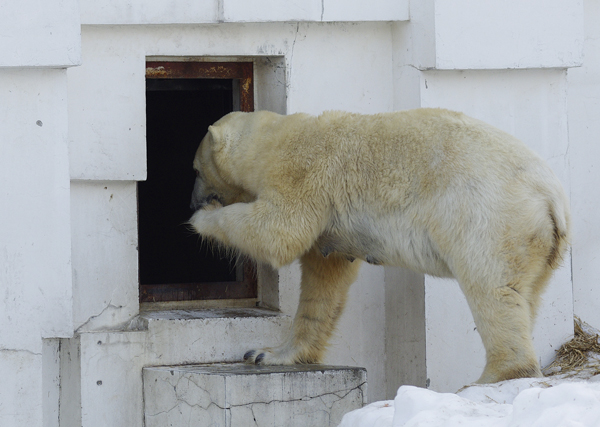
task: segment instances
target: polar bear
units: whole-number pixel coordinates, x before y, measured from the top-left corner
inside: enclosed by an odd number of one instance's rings
[[[230,113],[211,126],[197,150],[193,165],[197,175],[191,203],[196,210],[189,222],[199,235],[278,268],[299,258],[302,272],[300,301],[289,338],[279,347],[248,351],[244,356],[248,363],[267,364],[319,363],[343,309],[349,287],[355,281],[361,261],[381,265],[399,266],[434,276],[456,278],[465,294],[486,351],[486,365],[478,383],[490,383],[514,378],[542,376],[531,340],[532,327],[542,292],[567,249],[569,237],[569,204],[560,183],[549,167],[519,140],[485,123],[462,114],[441,109],[420,109],[371,115],[327,111],[317,117],[303,113],[284,116],[272,112]]]

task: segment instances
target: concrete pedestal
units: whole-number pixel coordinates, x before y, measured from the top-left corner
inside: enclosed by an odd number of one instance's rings
[[[280,366],[254,366],[243,364],[208,364],[204,365],[171,366],[143,368],[145,427],[231,426],[240,427],[249,426],[274,427],[313,426],[318,427],[337,426],[346,412],[362,407],[366,402],[366,370],[362,368],[315,365]]]

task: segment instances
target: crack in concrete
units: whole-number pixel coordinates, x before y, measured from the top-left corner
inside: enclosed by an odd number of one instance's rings
[[[292,402],[307,401],[319,398],[320,400],[325,396],[334,395],[338,397],[338,401],[342,400],[355,390],[360,389],[367,383],[365,381],[359,385],[355,387],[350,389],[324,393],[319,395],[311,396],[305,396],[301,398],[285,400],[277,400],[275,399],[270,401],[264,402],[256,401],[258,402],[250,402],[242,404],[232,405],[228,405],[227,408],[244,407],[244,406],[261,404],[262,405],[268,405],[274,403],[287,403]],[[342,394],[342,396],[339,395]]]
[[[147,417],[155,417],[166,414],[177,409],[181,404],[191,408],[197,408],[204,411],[208,411],[213,407],[225,412],[225,418],[234,408],[247,408],[251,411],[254,421],[258,426],[258,422],[255,411],[255,405],[264,405],[266,406],[279,403],[284,404],[295,402],[307,402],[319,399],[323,406],[328,410],[318,409],[312,412],[326,412],[331,411],[333,406],[338,402],[342,401],[353,392],[359,390],[361,394],[364,393],[363,387],[368,383],[362,382],[356,386],[349,389],[343,389],[311,396],[304,396],[297,398],[284,400],[280,399],[275,399],[267,401],[255,401],[238,404],[230,404],[226,403],[224,407],[216,403],[209,390],[202,386],[188,375],[184,375],[171,382],[168,378],[161,380],[172,387],[175,394],[176,403],[168,409],[151,414],[146,414]],[[179,388],[182,380],[186,380],[188,385],[193,384],[202,392],[206,394],[207,399],[210,403],[207,405],[191,402],[184,396],[187,392]],[[334,396],[337,398],[327,403],[324,398],[328,396]],[[227,396],[227,381],[225,381],[225,396]]]
[[[80,325],[75,331],[75,333],[86,332],[90,332],[87,330],[85,330],[85,327],[96,319],[100,318],[106,311],[112,308],[118,310],[123,308],[122,304],[118,306],[112,304],[112,299],[108,304],[99,314],[89,317],[87,321]],[[99,330],[114,330],[111,328],[102,328]],[[120,325],[114,329],[118,331]],[[131,322],[124,323],[127,324]]]
[[[167,414],[172,411],[176,409],[182,403],[189,407],[194,408],[198,408],[202,409],[206,411],[212,406],[216,406],[219,410],[226,410],[229,408],[224,408],[220,406],[213,402],[212,402],[207,406],[205,407],[201,405],[197,404],[192,404],[183,399],[178,398],[176,404],[172,408],[152,414],[146,414],[147,417],[155,417],[163,414]]]
[[[43,355],[41,353],[37,353],[30,350],[24,349],[16,349],[4,348],[0,348],[0,352],[15,353],[27,353],[35,356],[39,356]]]
[[[293,64],[293,62],[295,46],[297,39],[299,31],[299,27],[300,23],[298,22],[296,25],[296,31],[294,36],[294,40],[291,49],[290,57],[289,70],[288,81],[290,81]]]
[[[212,401],[206,407],[196,403],[191,403],[177,395],[176,399],[176,403],[172,408],[152,414],[147,414],[148,417],[155,417],[163,414],[167,414],[177,408],[180,404],[184,404],[189,407],[194,408],[199,408],[203,410],[208,411],[210,407],[214,406],[221,410],[229,411],[233,408],[239,408],[248,407],[252,412],[253,418],[256,423],[256,417],[254,411],[254,405],[269,405],[275,403],[287,403],[304,401],[307,402],[316,399],[321,399],[325,396],[330,395],[335,395],[339,399],[336,401],[341,401],[354,391],[360,389],[367,383],[365,382],[354,388],[347,390],[341,390],[334,392],[329,392],[314,396],[306,396],[298,399],[280,400],[275,399],[265,402],[258,401],[245,403],[244,404],[230,405],[223,407]],[[322,401],[324,406],[331,410],[331,407],[327,405]],[[345,392],[341,397],[339,394],[340,392]],[[208,391],[202,388],[200,389],[208,393]],[[315,412],[322,412],[323,410],[312,411]]]

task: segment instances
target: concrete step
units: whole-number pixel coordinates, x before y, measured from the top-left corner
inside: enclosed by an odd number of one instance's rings
[[[145,427],[246,427],[322,427],[337,426],[346,412],[362,407],[366,402],[366,372],[365,368],[316,365],[275,366],[257,366],[238,363],[151,367],[143,368]]]

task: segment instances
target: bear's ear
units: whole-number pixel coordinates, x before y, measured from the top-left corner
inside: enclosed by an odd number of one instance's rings
[[[219,141],[222,137],[222,132],[220,128],[216,126],[212,125],[211,124],[208,128],[208,131],[211,135],[213,142],[215,142]]]
[[[212,125],[208,127],[208,133],[210,134],[210,138],[207,139],[210,141],[211,148],[213,152],[217,152],[221,151],[225,143],[225,136],[223,133],[223,127],[219,126]]]

